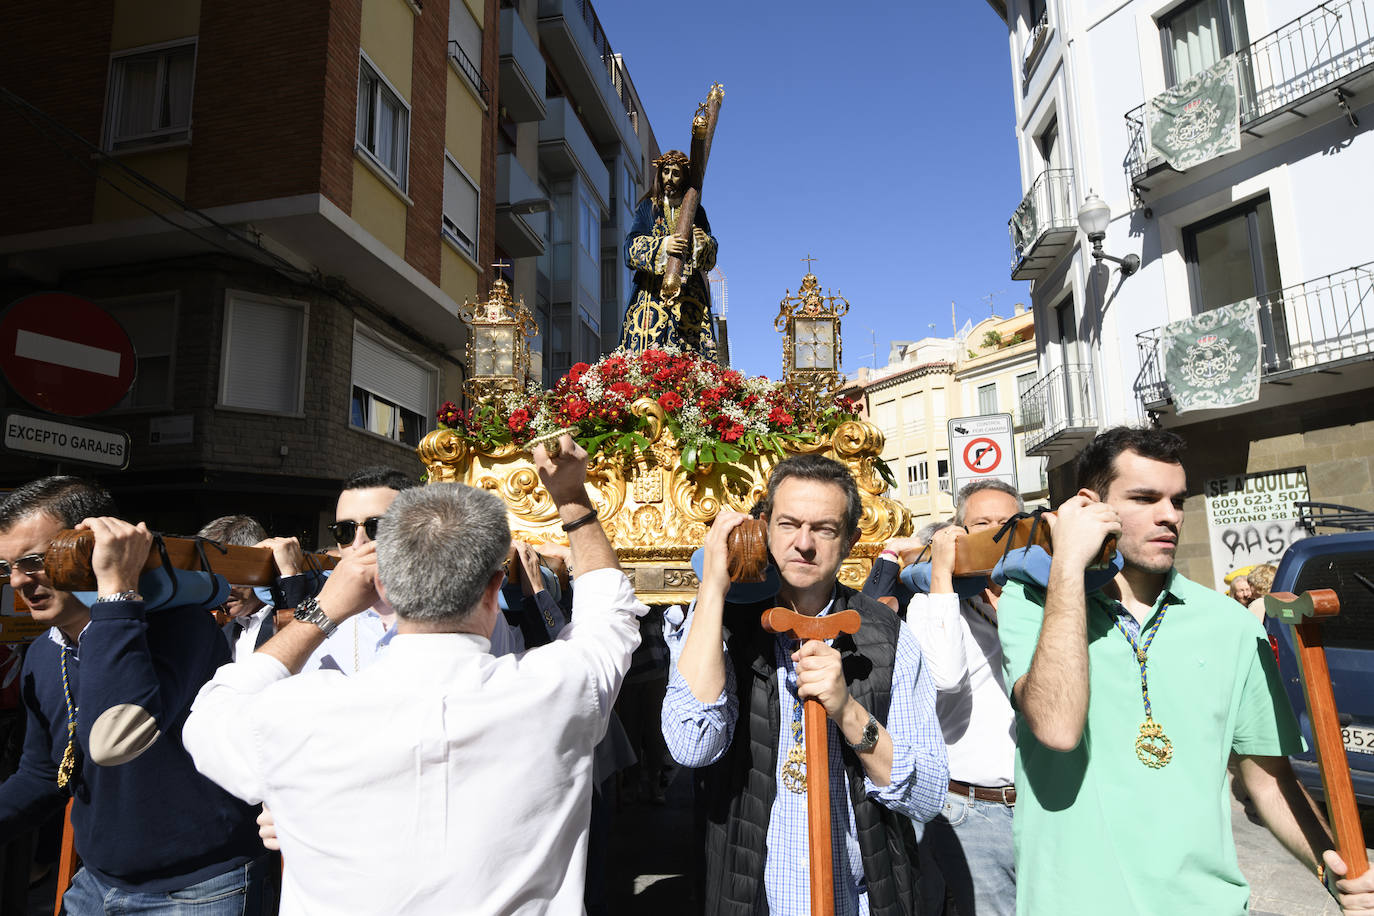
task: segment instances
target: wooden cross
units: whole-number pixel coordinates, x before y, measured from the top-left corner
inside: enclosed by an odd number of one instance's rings
[[[804,704],[804,714],[810,877],[810,916],[834,916],[834,880],[832,868],[831,825],[828,759],[828,728],[825,707],[817,700],[809,697]],[[761,624],[765,632],[789,635],[798,640],[830,640],[843,633],[853,634],[860,628],[861,618],[857,612],[848,610],[822,617],[810,617],[785,608],[775,607],[762,613]]]
[[[1357,804],[1355,799],[1326,657],[1320,619],[1337,615],[1341,609],[1335,590],[1315,589],[1299,595],[1279,592],[1264,597],[1265,614],[1291,626],[1293,635],[1331,823],[1338,852],[1348,868],[1346,878],[1356,878],[1368,870],[1367,853]]]
[[[499,272],[503,269],[512,267],[512,262],[499,260],[490,265]]]
[[[809,255],[801,260],[808,263],[808,273],[811,273],[812,271],[811,265],[816,259]]]

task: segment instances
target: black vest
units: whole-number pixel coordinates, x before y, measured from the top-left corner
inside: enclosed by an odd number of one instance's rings
[[[768,823],[776,793],[777,737],[781,727],[774,636],[763,631],[758,618],[773,602],[725,606],[726,639],[741,704],[730,746],[720,760],[702,773],[706,792],[705,916],[754,916],[765,897],[763,881]],[[863,769],[854,752],[846,744],[842,751],[872,916],[914,916],[918,909],[920,884],[913,827],[907,817],[866,798]],[[863,623],[855,636],[842,635],[832,643],[841,653],[849,693],[886,726],[900,621],[891,609],[840,584],[837,593],[842,606],[859,612]]]

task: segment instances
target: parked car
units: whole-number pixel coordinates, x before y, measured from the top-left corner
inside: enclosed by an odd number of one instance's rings
[[[1300,521],[1310,535],[1291,544],[1280,560],[1271,591],[1297,593],[1322,588],[1335,590],[1340,600],[1340,614],[1322,621],[1322,634],[1356,799],[1363,806],[1374,806],[1374,512],[1324,503],[1297,503]],[[1291,628],[1267,617],[1265,624],[1277,654],[1280,676],[1310,750],[1291,759],[1299,779],[1316,797],[1323,797],[1323,788]],[[1322,528],[1344,529],[1344,533],[1320,534]]]

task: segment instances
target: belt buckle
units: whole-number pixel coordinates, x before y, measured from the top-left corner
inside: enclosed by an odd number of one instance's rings
[[[1013,793],[1015,791],[1014,786],[1006,786],[1001,788],[1002,804],[1008,807],[1015,807],[1015,802],[1014,797],[1009,797],[1009,793]]]

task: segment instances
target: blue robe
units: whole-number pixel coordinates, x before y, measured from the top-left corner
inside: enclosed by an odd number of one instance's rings
[[[673,228],[663,216],[661,206],[646,198],[637,207],[635,221],[625,239],[624,250],[626,266],[634,270],[634,287],[625,313],[620,348],[633,352],[673,345],[716,362],[717,351],[711,319],[710,294],[706,276],[716,263],[717,241],[712,237],[704,208],[697,206],[694,225],[708,235],[707,243],[698,248],[684,266],[684,277],[677,301],[669,308],[661,302],[661,286],[667,258],[663,243],[671,236]]]

